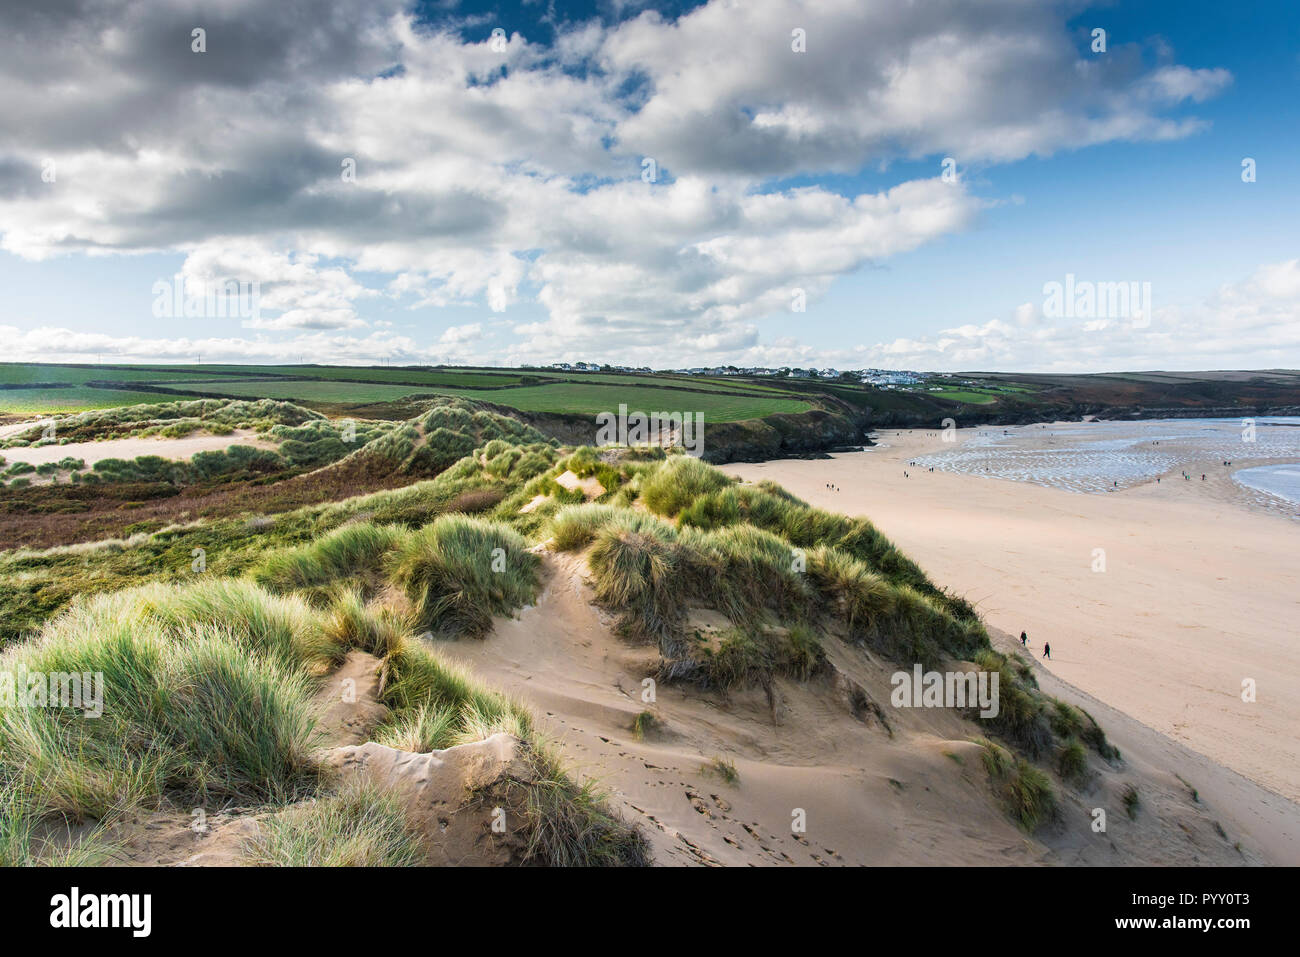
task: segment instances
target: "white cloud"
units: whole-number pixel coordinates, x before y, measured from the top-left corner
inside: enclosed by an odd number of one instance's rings
[[[1300,259],[1260,266],[1251,276],[1226,285],[1206,300],[1157,307],[1149,324],[1122,319],[1044,319],[1037,303],[1018,306],[1011,321],[992,319],[985,323],[942,330],[932,336],[898,339],[849,352],[822,354],[823,364],[879,365],[940,371],[967,371],[999,368],[1026,371],[1101,371],[1121,369],[1207,369],[1231,367],[1277,368],[1292,363],[1300,347]]]
[[[355,312],[354,300],[378,295],[360,284],[341,267],[318,268],[319,257],[309,254],[278,252],[253,242],[220,243],[211,241],[190,252],[180,273],[187,284],[198,283],[200,287],[229,280],[256,286],[258,292],[257,317],[244,319],[245,328],[268,330],[312,329],[317,330],[356,328],[367,325]]]
[[[780,188],[779,177],[853,171],[902,158],[952,155],[962,164],[996,163],[1114,140],[1176,138],[1202,128],[1196,117],[1169,118],[1161,109],[1210,97],[1231,81],[1225,70],[1144,66],[1134,50],[1115,45],[1105,58],[1090,57],[1066,28],[1064,9],[1035,0],[918,4],[865,0],[740,4],[716,0],[672,22],[649,10],[621,24],[567,26],[547,48],[513,32],[504,52],[417,26],[397,0],[331,5],[328,16],[301,17],[299,6],[238,0],[212,10],[195,0],[156,5],[108,0],[63,16],[16,13],[0,44],[0,247],[28,258],[167,250],[186,251],[185,275],[260,282],[262,315],[244,326],[268,337],[203,340],[233,356],[294,355],[313,343],[328,354],[398,342],[409,357],[431,349],[378,333],[358,339],[325,334],[366,327],[357,306],[376,293],[354,278],[360,272],[384,276],[384,294],[420,309],[480,303],[497,314],[530,299],[547,310],[543,322],[454,326],[437,345],[538,362],[621,342],[631,359],[659,364],[691,353],[795,354],[798,347],[762,343],[759,321],[788,307],[796,289],[816,299],[841,275],[971,226],[984,202],[962,185],[924,178],[849,197],[819,186]],[[954,332],[940,350],[980,355],[976,332]],[[190,52],[189,28],[208,23],[208,53]],[[148,351],[191,341],[109,338]],[[640,179],[643,157],[655,157],[663,178],[649,185]],[[791,52],[790,30],[807,30],[807,53]],[[55,161],[55,181],[42,181],[41,162]],[[342,176],[344,161],[355,161],[355,182]],[[990,327],[987,350],[1007,334]]]
[[[482,337],[482,326],[479,322],[457,326],[453,326],[444,331],[438,342],[444,345],[460,345],[478,340]]]
[[[8,361],[36,361],[98,362],[101,358],[110,362],[217,362],[298,363],[306,357],[319,364],[374,364],[384,360],[408,364],[434,364],[448,360],[450,354],[421,345],[409,337],[376,331],[365,337],[322,333],[299,333],[289,338],[195,337],[147,337],[83,332],[62,327],[44,326],[28,329],[0,324],[0,337],[6,344]]]

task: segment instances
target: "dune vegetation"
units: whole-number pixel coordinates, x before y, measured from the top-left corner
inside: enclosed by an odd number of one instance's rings
[[[574,779],[535,731],[532,715],[441,656],[439,642],[490,638],[493,621],[535,601],[542,583],[541,549],[583,555],[596,602],[616,616],[621,637],[659,650],[658,680],[704,690],[769,689],[777,679],[809,683],[831,673],[826,642],[841,641],[907,667],[972,667],[999,672],[999,715],[980,725],[991,786],[1026,831],[1050,820],[1057,804],[1053,774],[1068,784],[1087,780],[1090,751],[1105,761],[1119,757],[1090,715],[1040,693],[1027,663],[995,652],[971,603],[936,586],[867,520],[817,510],[770,483],[744,485],[697,459],[656,449],[561,449],[523,425],[503,426],[485,413],[453,405],[388,430],[357,452],[403,468],[422,458],[440,474],[402,487],[289,511],[273,517],[199,520],[113,541],[0,553],[0,609],[10,621],[0,670],[103,673],[107,708],[94,722],[53,708],[0,710],[0,863],[112,853],[92,834],[73,843],[47,840],[52,823],[106,829],[143,809],[196,804],[273,812],[247,853],[249,863],[413,863],[419,858],[401,808],[384,798],[339,786],[320,761],[313,699],[325,678],[356,650],[380,661],[382,719],[370,740],[403,752],[426,753],[508,733],[523,742],[533,774],[514,785],[528,821],[520,863],[625,864],[647,861],[645,839],[614,814],[597,788]],[[689,624],[698,607],[723,615],[730,626],[706,636]],[[656,727],[647,719],[633,723],[638,737]]]
[[[249,579],[212,578],[186,585],[149,585],[95,597],[54,618],[36,638],[7,648],[0,669],[13,673],[103,674],[103,717],[91,719],[68,709],[9,707],[0,712],[0,805],[7,809],[0,860],[4,864],[30,863],[42,853],[34,839],[54,822],[108,827],[143,809],[161,806],[257,807],[282,812],[250,851],[250,863],[403,863],[411,856],[400,814],[381,801],[368,810],[359,795],[335,788],[315,751],[313,697],[323,677],[354,647],[382,657],[388,678],[379,699],[389,715],[375,734],[379,742],[419,752],[477,741],[504,730],[521,739],[537,774],[523,785],[528,851],[522,863],[640,863],[645,856],[640,836],[606,810],[599,791],[572,781],[535,733],[529,713],[440,658],[399,615],[362,608],[354,593],[343,593],[335,606],[317,608],[297,595],[274,595]],[[94,832],[74,848],[89,858],[96,842]],[[348,847],[312,846],[329,838]]]

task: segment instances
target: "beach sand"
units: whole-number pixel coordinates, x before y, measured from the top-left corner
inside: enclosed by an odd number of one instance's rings
[[[1052,674],[1206,757],[1294,801],[1300,797],[1300,571],[1296,545],[1300,527],[1292,517],[1247,505],[1223,469],[1206,482],[1182,480],[1180,473],[1114,493],[1084,494],[1019,482],[907,468],[907,460],[947,448],[938,432],[881,432],[882,447],[825,459],[725,465],[724,471],[752,481],[770,478],[812,504],[846,514],[867,516],[938,583],[972,599],[990,625],[1014,635],[1028,631],[1030,652]],[[1242,701],[1243,681],[1255,683],[1256,701]],[[1104,550],[1105,571],[1094,571],[1099,549]],[[1052,660],[1040,660],[1045,640],[1052,645]],[[974,430],[958,430],[957,441],[966,441]]]

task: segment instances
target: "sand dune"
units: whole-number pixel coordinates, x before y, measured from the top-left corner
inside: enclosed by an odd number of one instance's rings
[[[814,460],[728,466],[726,470],[750,480],[773,479],[814,505],[869,517],[937,581],[975,600],[989,624],[1013,634],[1027,629],[1035,656],[1050,639],[1053,657],[1044,667],[1086,692],[1198,752],[1293,800],[1300,798],[1300,643],[1296,626],[1300,577],[1294,520],[1242,505],[1226,475],[1205,483],[1168,480],[1114,493],[1080,494],[1018,482],[910,469],[911,478],[902,477],[906,461],[942,446],[937,433],[883,434],[890,447]],[[1241,697],[1244,679],[1255,679],[1258,701],[1246,704]],[[1104,549],[1106,571],[1094,572],[1095,549]]]
[[[766,864],[811,866],[921,864],[1143,863],[1226,864],[1273,861],[1272,852],[1229,824],[1219,833],[1213,805],[1195,801],[1174,774],[1143,756],[1114,769],[1099,762],[1085,791],[1065,794],[1059,819],[1029,836],[1017,827],[994,795],[975,737],[979,725],[944,709],[892,709],[888,700],[893,664],[836,640],[826,646],[840,679],[778,680],[772,701],[759,689],[725,695],[661,684],[653,704],[642,703],[642,682],[659,657],[652,647],[629,645],[611,632],[612,620],[592,604],[581,558],[545,555],[548,580],[539,601],[512,620],[501,620],[484,640],[440,643],[439,649],[530,706],[579,772],[608,788],[628,819],[647,828],[658,864]],[[847,681],[883,705],[890,726],[855,716],[842,690]],[[1119,795],[1130,782],[1139,786],[1146,809],[1133,821],[1124,816]],[[1097,835],[1090,829],[1092,807],[1109,808],[1109,832]],[[642,711],[654,713],[657,724],[638,739],[631,727]],[[708,767],[715,758],[734,765],[737,778],[730,782]],[[806,813],[807,833],[793,833],[790,822],[797,808]],[[1121,726],[1120,747],[1129,744]]]

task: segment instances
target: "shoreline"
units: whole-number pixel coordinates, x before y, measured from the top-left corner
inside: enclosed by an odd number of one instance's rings
[[[902,477],[907,460],[952,447],[935,432],[889,430],[871,450],[816,459],[724,465],[724,471],[750,481],[771,478],[812,505],[870,519],[937,582],[973,600],[990,627],[1014,635],[1028,630],[1031,653],[1039,664],[1044,639],[1053,644],[1053,658],[1043,669],[1166,737],[1294,803],[1300,796],[1300,749],[1294,731],[1300,724],[1300,642],[1294,639],[1300,577],[1287,536],[1296,532],[1290,518],[1246,505],[1237,496],[1241,487],[1225,472],[1203,482],[1149,481],[1106,494],[1088,494],[1006,479],[910,468],[911,478]],[[1241,701],[1244,679],[1255,680],[1257,701]],[[1104,550],[1105,572],[1093,572],[1096,548]],[[959,443],[980,430],[961,429]]]

